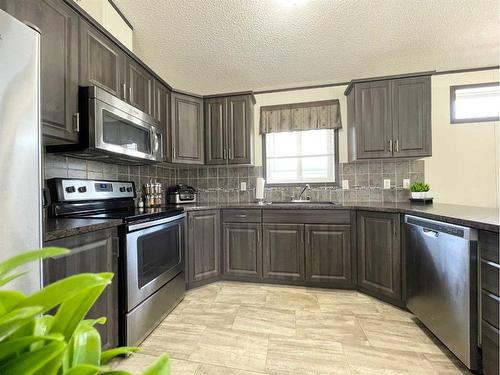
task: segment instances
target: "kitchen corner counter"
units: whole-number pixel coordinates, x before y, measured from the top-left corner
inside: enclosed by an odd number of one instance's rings
[[[187,204],[180,206],[187,212],[192,211],[214,209],[293,209],[297,210],[306,209],[350,209],[385,212],[390,212],[414,215],[458,225],[462,225],[484,230],[499,232],[500,224],[500,218],[499,211],[494,208],[490,208],[460,205],[439,203],[430,204],[426,205],[422,204],[411,204],[406,202],[390,203],[376,203],[346,202],[342,204],[333,204],[326,202],[296,203],[281,203],[268,204],[260,205],[256,203],[244,203],[240,204],[234,203],[207,203]]]
[[[122,224],[122,220],[110,219],[75,219],[63,218],[59,219],[55,218],[46,218],[43,223],[43,241],[49,241],[72,236],[80,234],[87,233],[118,226]]]

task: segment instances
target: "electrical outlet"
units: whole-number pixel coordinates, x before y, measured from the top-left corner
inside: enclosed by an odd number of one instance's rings
[[[390,189],[391,187],[391,180],[389,179],[384,179],[383,181],[383,185],[384,189]]]
[[[240,190],[242,191],[246,191],[247,189],[247,183],[243,181],[243,182],[240,183]]]
[[[410,188],[410,179],[403,179],[403,188],[407,189]]]
[[[349,189],[349,180],[342,180],[342,189],[346,190]]]

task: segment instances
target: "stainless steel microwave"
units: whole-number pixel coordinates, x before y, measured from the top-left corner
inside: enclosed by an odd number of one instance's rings
[[[95,86],[89,87],[80,87],[79,94],[79,140],[78,144],[47,146],[47,152],[60,153],[74,157],[119,163],[134,164],[149,164],[163,161],[163,135],[159,127],[159,122],[152,117],[102,89]]]

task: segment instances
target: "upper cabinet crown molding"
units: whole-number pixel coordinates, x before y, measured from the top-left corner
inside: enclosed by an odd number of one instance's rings
[[[348,155],[350,161],[363,159],[400,158],[414,158],[431,156],[432,152],[431,127],[431,76],[411,75],[407,78],[403,78],[357,82],[353,83],[351,88],[347,90],[348,134]]]

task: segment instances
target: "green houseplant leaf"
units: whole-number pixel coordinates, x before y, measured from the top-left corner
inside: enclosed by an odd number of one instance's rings
[[[101,357],[101,364],[105,364],[109,363],[110,360],[118,356],[127,356],[139,350],[141,350],[137,347],[119,347],[102,352]]]
[[[17,353],[26,349],[35,343],[47,341],[63,341],[64,337],[58,333],[54,335],[40,336],[28,336],[0,343],[0,363],[1,363],[11,356]]]
[[[33,320],[35,316],[39,314],[43,310],[39,307],[35,306],[33,307],[26,307],[13,310],[8,313],[4,315],[0,318],[0,342],[11,335],[19,329]]]
[[[162,355],[149,367],[143,372],[143,375],[170,375],[170,364],[169,357],[166,355]]]
[[[9,290],[2,290],[0,293],[0,317],[11,310],[23,300],[27,297],[22,293],[17,291]]]

